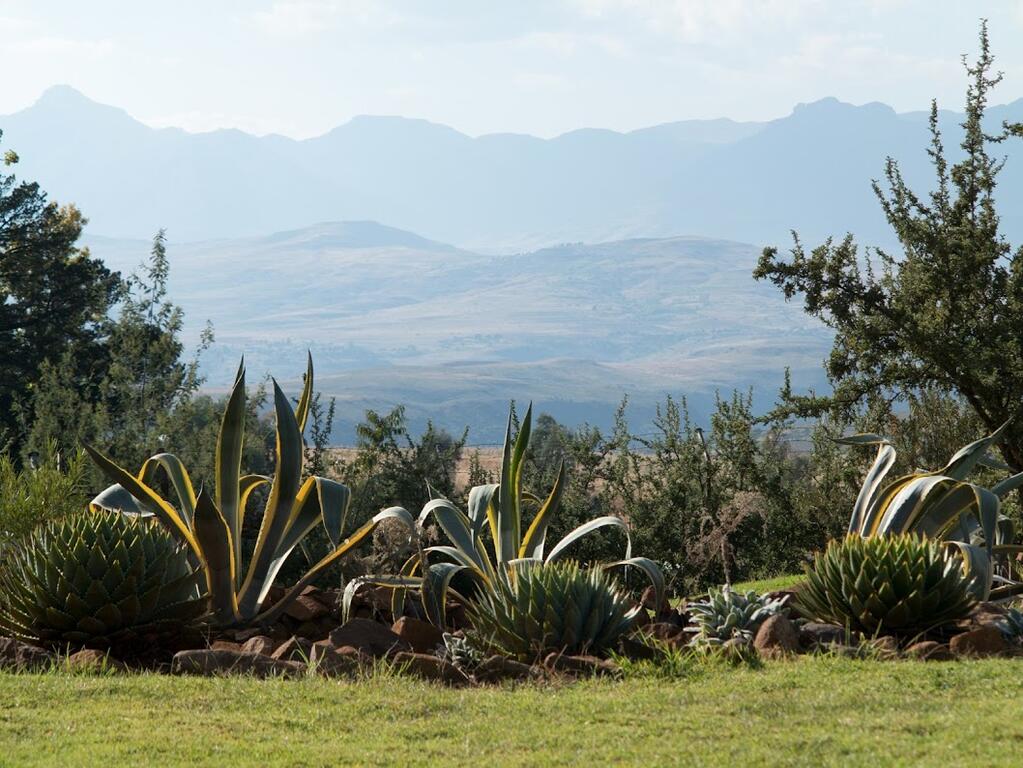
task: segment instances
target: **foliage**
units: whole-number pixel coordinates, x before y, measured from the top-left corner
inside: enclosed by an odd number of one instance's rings
[[[483,655],[473,642],[466,637],[443,632],[444,658],[464,670],[471,671],[477,667],[484,659]]]
[[[418,520],[419,530],[432,516],[451,544],[431,546],[416,552],[396,575],[366,577],[350,582],[345,591],[344,606],[345,614],[359,584],[367,581],[395,589],[395,615],[401,614],[401,600],[407,587],[419,587],[427,616],[439,627],[445,627],[445,599],[453,578],[460,576],[478,592],[495,593],[502,585],[510,587],[513,567],[525,560],[547,563],[561,557],[570,545],[593,531],[611,526],[628,532],[628,525],[619,517],[610,515],[591,520],[567,534],[545,555],[547,531],[558,509],[565,478],[564,464],[560,466],[552,489],[544,501],[522,489],[523,462],[530,440],[532,417],[530,406],[513,440],[511,414],[508,421],[499,483],[475,487],[470,491],[467,515],[446,498],[437,498],[424,505]],[[664,591],[663,575],[655,563],[647,558],[631,556],[631,541],[628,537],[624,559],[601,566],[605,568],[635,566],[645,572],[661,597]],[[524,512],[525,507],[536,507],[536,512],[529,526],[525,527]],[[445,558],[443,562],[428,562],[429,555]],[[490,533],[490,548],[485,543],[485,532]],[[394,508],[394,512],[409,515],[404,509]]]
[[[993,72],[986,23],[981,23],[979,59],[970,67],[962,141],[963,159],[950,166],[944,148],[936,101],[931,107],[929,155],[935,172],[935,187],[925,198],[909,188],[896,161],[889,158],[885,171],[887,191],[875,182],[874,190],[903,250],[899,258],[878,248],[863,262],[851,235],[837,244],[831,240],[807,253],[797,236],[789,259],[780,258],[775,248],[765,249],[754,275],[759,279],[769,279],[790,298],[801,294],[806,312],[822,320],[837,332],[832,352],[826,366],[835,391],[831,397],[796,396],[786,387],[783,411],[804,416],[820,414],[828,409],[850,409],[870,394],[905,398],[931,385],[962,395],[989,432],[1013,416],[1023,393],[1023,247],[1014,251],[1000,234],[995,201],[996,180],[1005,160],[991,155],[991,149],[1012,134],[1023,135],[1023,126],[1005,126],[1001,133],[988,134],[984,115],[991,90],[1002,78]],[[1008,431],[1004,448],[1008,462],[1018,471],[1023,469],[1023,423],[1015,423]]]
[[[865,537],[912,533],[947,542],[958,550],[973,592],[980,599],[997,598],[1023,591],[1019,583],[999,587],[992,592],[997,557],[1023,551],[1023,547],[1015,544],[1015,525],[1001,510],[1001,498],[1023,484],[1023,472],[1006,478],[989,489],[965,479],[980,464],[1000,465],[987,454],[1002,438],[1008,426],[1007,422],[990,435],[961,448],[942,469],[932,472],[916,470],[885,485],[884,481],[896,460],[897,452],[888,440],[873,434],[858,434],[838,441],[849,445],[878,445],[877,456],[865,479],[853,509],[848,532]]]
[[[407,424],[404,407],[398,406],[385,415],[368,409],[364,421],[356,426],[357,451],[353,460],[336,464],[335,472],[356,491],[352,514],[355,520],[361,522],[385,507],[395,505],[410,508],[419,508],[436,496],[455,498],[455,469],[467,438],[467,429],[458,439],[430,423],[418,438],[413,437]]]
[[[998,627],[1011,642],[1018,644],[1023,640],[1023,611],[1016,607],[1010,607],[1002,618],[998,623]]]
[[[720,645],[732,639],[752,640],[761,623],[771,616],[785,610],[786,598],[771,598],[749,591],[742,593],[734,591],[727,585],[719,589],[710,588],[707,599],[688,603],[686,609],[690,616],[690,625],[686,630],[694,634],[694,643],[701,645]]]
[[[817,555],[813,568],[807,570],[807,581],[797,594],[799,612],[873,636],[890,633],[912,635],[964,617],[975,604],[968,577],[964,574],[956,558],[950,555],[940,543],[912,534],[897,534],[865,538],[854,534],[832,542],[824,552]]]
[[[217,440],[214,494],[202,489],[197,496],[183,462],[171,454],[159,454],[148,459],[136,477],[88,445],[87,450],[102,470],[115,483],[94,499],[93,506],[138,515],[153,515],[177,538],[185,543],[204,568],[214,622],[225,626],[267,622],[279,615],[315,577],[367,538],[382,519],[397,518],[413,522],[406,512],[391,510],[379,513],[349,537],[342,540],[350,498],[348,487],[317,475],[302,481],[303,449],[302,436],[308,416],[313,388],[313,373],[311,356],[297,413],[275,381],[273,385],[276,422],[276,458],[274,476],[241,475],[246,407],[244,363],[239,369]],[[332,548],[274,606],[261,611],[265,598],[285,561],[308,534],[322,524]],[[259,532],[247,569],[243,568],[241,527],[247,498],[254,489],[271,484]],[[160,472],[166,476],[177,498],[177,509],[152,487]]]
[[[36,183],[20,182],[13,173],[0,172],[0,350],[0,446],[7,444],[16,455],[22,451],[32,417],[34,391],[46,362],[65,360],[67,385],[95,394],[105,363],[104,338],[107,312],[120,295],[120,278],[76,244],[87,221],[76,208],[52,203]],[[18,159],[12,151],[5,154],[5,166],[12,166]]]
[[[173,634],[204,613],[206,602],[199,588],[201,573],[190,564],[186,550],[166,532],[146,522],[112,513],[95,514],[84,511],[64,519],[50,522],[37,530],[4,560],[0,574],[0,629],[6,634],[31,642],[50,645],[81,644],[98,648],[121,647],[154,635]]]
[[[569,654],[601,653],[612,647],[616,640],[633,625],[637,613],[641,610],[606,572],[600,568],[582,569],[574,560],[545,563],[528,561],[509,569],[507,579],[499,582],[494,590],[481,592],[468,606],[476,635],[484,644],[498,652],[527,661],[539,659],[549,652],[561,652]]]
[[[0,554],[14,542],[29,534],[33,528],[48,521],[61,519],[73,513],[87,509],[88,498],[84,481],[85,459],[83,452],[76,453],[66,460],[52,448],[37,459],[35,468],[30,465],[19,469],[9,455],[0,455]]]

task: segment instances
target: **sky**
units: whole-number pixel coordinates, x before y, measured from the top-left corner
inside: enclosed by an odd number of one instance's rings
[[[1007,76],[992,100],[1001,104],[1023,96],[1023,0],[362,0],[178,0],[160,3],[131,0],[0,0],[0,115],[30,106],[49,85],[69,84],[96,101],[117,105],[147,124],[199,131],[228,128],[302,138],[319,135],[359,114],[417,116],[470,133],[517,132],[549,137],[584,126],[626,130],[683,119],[727,117],[739,120],[764,120],[784,116],[797,104],[831,96],[857,104],[880,100],[902,111],[925,109],[933,96],[947,108],[961,108],[965,83],[959,56],[975,52],[979,17],[988,17],[996,64]]]

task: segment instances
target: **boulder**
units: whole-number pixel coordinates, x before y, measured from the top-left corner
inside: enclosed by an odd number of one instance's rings
[[[293,636],[275,649],[270,655],[271,658],[278,660],[296,661],[305,663],[309,661],[313,645],[311,641],[305,638],[297,637]]]
[[[330,644],[337,648],[344,646],[352,646],[365,653],[378,658],[402,651],[412,651],[411,646],[388,627],[371,620],[363,618],[354,618],[329,634]]]
[[[607,676],[618,677],[622,674],[619,666],[614,662],[608,659],[602,659],[589,655],[564,655],[553,651],[544,659],[543,666],[549,671],[572,675],[578,677],[590,677]]]
[[[800,651],[799,632],[788,618],[780,614],[776,614],[766,619],[759,627],[754,639],[753,644],[760,656],[764,658],[779,658],[791,655]]]
[[[421,653],[433,653],[439,646],[443,646],[443,633],[432,624],[418,619],[402,616],[392,626],[392,631],[400,638],[409,644],[414,652]]]
[[[49,666],[55,659],[55,655],[45,649],[18,641],[12,638],[0,637],[0,669],[39,669]]]
[[[128,669],[122,662],[105,652],[93,649],[84,649],[71,654],[67,659],[67,667],[72,670],[90,672],[123,672]]]
[[[950,652],[957,657],[984,657],[1004,654],[1010,647],[1003,634],[996,626],[984,625],[957,635],[952,638],[949,644]]]
[[[658,605],[656,599],[656,589],[651,585],[644,590],[641,596],[640,601],[645,609],[652,611],[656,616],[670,611],[670,605],[665,594],[662,598],[661,604]]]
[[[891,660],[900,657],[900,650],[898,642],[895,637],[888,635],[870,639],[864,643],[864,649],[865,655],[884,660]]]
[[[271,656],[276,647],[277,643],[271,638],[265,635],[255,635],[247,639],[241,647],[241,651],[249,653],[256,653]]]
[[[627,658],[635,661],[662,659],[665,655],[663,650],[648,642],[644,642],[646,636],[642,634],[638,634],[633,636],[626,635],[619,638],[617,652]]]
[[[195,649],[177,652],[172,659],[171,672],[175,674],[193,674],[207,676],[232,673],[251,674],[260,677],[293,677],[301,675],[305,672],[306,666],[299,662],[276,659],[260,654],[208,649]]]
[[[240,643],[227,640],[217,640],[212,643],[210,647],[215,650],[243,651],[243,647]]]
[[[505,680],[513,680],[520,681],[543,678],[543,668],[534,667],[515,660],[494,654],[481,663],[474,672],[473,676],[477,682],[486,683],[493,683]]]
[[[653,639],[661,641],[666,641],[683,634],[683,628],[675,623],[665,622],[659,622],[650,624],[643,628],[642,634]]]
[[[943,644],[930,640],[917,642],[909,646],[905,649],[905,657],[926,661],[952,661],[954,657],[948,645]]]
[[[442,682],[449,685],[460,686],[471,683],[468,676],[461,670],[453,664],[434,655],[402,651],[394,655],[393,660],[396,666],[403,672],[428,680]]]

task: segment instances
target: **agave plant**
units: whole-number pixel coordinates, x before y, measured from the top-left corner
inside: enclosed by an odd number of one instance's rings
[[[49,645],[80,644],[101,648],[123,645],[144,636],[176,632],[205,612],[206,603],[201,573],[191,564],[184,548],[160,527],[114,514],[81,513],[42,525],[5,557],[0,574],[0,632],[26,641]]]
[[[858,434],[837,441],[849,445],[878,445],[877,456],[863,483],[850,520],[848,532],[865,537],[906,533],[914,533],[944,542],[961,556],[964,571],[971,579],[971,588],[978,599],[996,599],[1023,591],[1023,584],[1010,582],[1002,577],[1002,586],[994,588],[996,558],[1023,550],[1015,542],[1015,528],[1011,519],[1001,513],[1001,501],[1007,494],[1023,485],[1023,473],[1013,475],[988,488],[966,481],[967,476],[979,465],[1008,470],[1005,465],[988,455],[988,451],[1000,441],[1009,421],[993,433],[960,449],[942,469],[933,472],[919,471],[900,477],[885,485],[884,481],[896,458],[895,449],[887,439],[873,434]]]
[[[968,614],[975,602],[970,589],[970,580],[964,573],[956,557],[938,543],[913,534],[895,534],[866,538],[853,535],[831,542],[824,553],[817,553],[812,570],[808,569],[806,582],[796,596],[801,613],[871,635],[880,633],[913,634],[962,618]]]
[[[1002,618],[996,624],[1009,641],[1018,645],[1023,639],[1023,611],[1016,607],[1010,607]]]
[[[588,652],[599,653],[609,647],[632,626],[636,614],[641,610],[602,568],[583,570],[574,560],[549,563],[526,560],[510,569],[507,580],[500,582],[495,590],[483,592],[470,602],[468,611],[478,637],[494,650],[522,660],[533,660],[553,651],[575,654]]]
[[[546,552],[546,533],[558,509],[565,479],[565,468],[562,462],[552,489],[544,500],[522,489],[522,473],[531,430],[531,405],[514,439],[510,414],[505,438],[500,483],[474,487],[469,494],[467,515],[445,498],[433,499],[424,506],[418,518],[419,530],[432,515],[451,543],[418,550],[402,567],[399,574],[364,577],[349,583],[342,603],[346,615],[358,585],[366,582],[395,589],[393,607],[396,616],[401,613],[405,590],[410,587],[419,589],[427,616],[439,627],[445,627],[445,598],[456,574],[465,574],[476,591],[493,595],[513,586],[513,568],[524,561],[547,563],[560,559],[575,541],[601,528],[616,527],[626,532],[624,559],[599,566],[605,569],[632,566],[641,569],[653,583],[659,605],[663,600],[665,586],[663,574],[657,564],[647,558],[632,556],[628,525],[618,516],[599,517],[575,528]],[[527,527],[524,518],[527,505],[537,509]],[[431,556],[444,558],[443,562],[428,562]],[[392,508],[397,514],[408,515],[404,509]]]
[[[787,597],[773,598],[758,595],[754,590],[743,593],[733,592],[728,585],[720,589],[710,588],[707,600],[688,602],[686,609],[690,616],[690,624],[685,630],[694,634],[694,642],[699,645],[720,645],[731,639],[751,640],[762,622],[785,609]]]
[[[464,670],[471,671],[480,665],[484,660],[483,654],[469,638],[464,637],[445,632],[442,635],[444,647],[444,658]]]
[[[136,476],[122,468],[91,446],[85,447],[102,471],[115,483],[93,499],[92,508],[119,511],[127,515],[154,516],[184,544],[204,569],[214,623],[225,626],[266,623],[277,617],[313,579],[370,536],[380,522],[391,517],[404,521],[411,531],[414,523],[408,512],[394,508],[379,513],[347,538],[341,539],[351,498],[348,486],[316,475],[302,482],[303,436],[314,386],[311,356],[296,413],[275,380],[273,384],[276,421],[276,463],[273,477],[240,474],[246,406],[244,361],[239,370],[223,416],[216,447],[214,493],[196,492],[182,461],[167,452],[149,458]],[[275,604],[263,611],[264,601],[281,567],[305,536],[322,524],[332,548]],[[247,499],[254,489],[269,484],[270,488],[255,547],[247,567],[242,567],[241,528]],[[162,470],[175,493],[176,506],[162,497],[151,485]]]

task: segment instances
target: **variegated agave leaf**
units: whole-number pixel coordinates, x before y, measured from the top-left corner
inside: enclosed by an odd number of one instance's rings
[[[403,509],[384,510],[346,538],[342,538],[352,494],[347,486],[323,477],[302,478],[303,436],[312,396],[313,369],[310,355],[302,394],[295,410],[277,382],[273,382],[276,423],[276,457],[274,477],[240,474],[246,411],[244,360],[240,367],[220,426],[215,455],[214,491],[196,493],[185,466],[172,454],[160,454],[147,460],[137,475],[130,474],[90,445],[85,447],[105,475],[115,483],[95,497],[90,506],[95,510],[115,510],[127,515],[154,516],[187,547],[204,569],[212,614],[220,625],[238,625],[272,621],[318,575],[363,542],[382,521],[398,518],[412,530],[415,521]],[[264,611],[264,601],[282,566],[309,533],[321,525],[332,547],[280,601]],[[253,553],[247,565],[242,563],[241,527],[247,500],[255,489],[269,484],[270,490]],[[154,487],[158,474],[165,474],[174,493],[174,502],[164,499]]]

